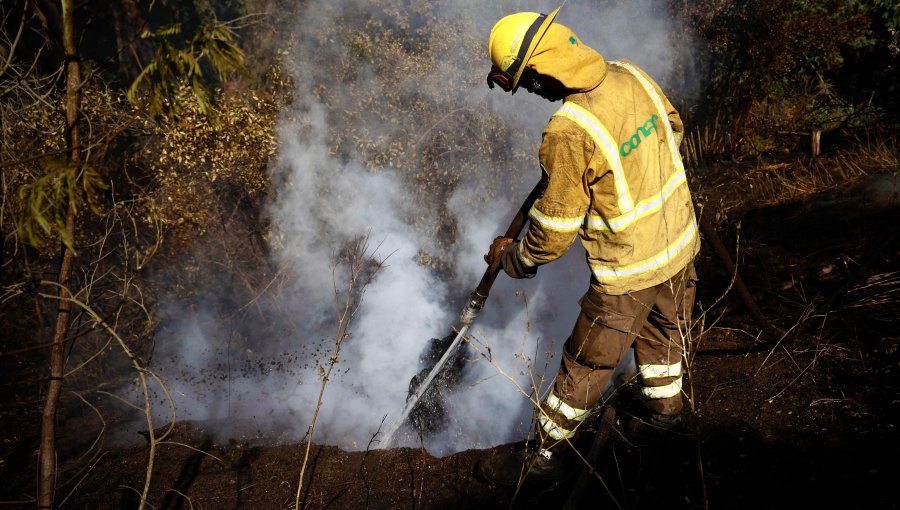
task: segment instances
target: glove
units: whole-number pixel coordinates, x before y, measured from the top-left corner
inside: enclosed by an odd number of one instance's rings
[[[485,261],[490,267],[494,271],[498,270],[502,262],[504,252],[508,249],[509,246],[513,245],[514,241],[512,238],[497,236],[494,240],[484,258]]]
[[[487,255],[483,256],[485,260],[495,272],[501,268],[512,278],[518,279],[535,277],[538,267],[526,268],[521,264],[517,254],[519,244],[512,239],[504,237],[497,237],[492,244]]]

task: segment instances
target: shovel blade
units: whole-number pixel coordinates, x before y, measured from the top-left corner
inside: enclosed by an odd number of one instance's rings
[[[444,365],[410,412],[409,421],[420,434],[434,433],[442,429],[446,422],[446,408],[444,404],[443,393],[458,384],[462,377],[463,363],[465,348],[457,346],[456,351]],[[420,358],[420,371],[410,379],[407,401],[414,396],[419,387],[444,354],[451,346],[457,334],[453,332],[442,338],[432,338],[428,347]]]

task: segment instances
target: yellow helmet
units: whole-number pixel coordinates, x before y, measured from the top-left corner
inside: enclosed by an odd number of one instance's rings
[[[515,92],[520,78],[538,44],[557,15],[561,6],[547,15],[530,12],[525,12],[508,15],[497,22],[492,29],[489,38],[489,52],[493,64],[491,72],[488,77],[488,84],[492,89],[495,83],[505,91]]]

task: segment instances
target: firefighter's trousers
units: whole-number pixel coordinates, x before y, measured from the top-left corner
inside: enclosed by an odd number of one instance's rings
[[[652,413],[677,414],[682,410],[683,348],[688,331],[695,296],[696,274],[692,263],[668,281],[647,289],[622,295],[603,294],[591,288],[580,301],[581,312],[563,350],[563,359],[551,392],[542,405],[538,417],[537,430],[539,438],[549,440],[551,444],[573,438],[580,425],[599,401],[616,368],[629,348],[634,346],[637,369],[637,383],[645,405]]]

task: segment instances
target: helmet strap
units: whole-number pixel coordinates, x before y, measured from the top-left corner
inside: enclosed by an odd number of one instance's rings
[[[517,55],[513,63],[505,72],[511,77],[515,77],[518,72],[520,67],[525,64],[524,60],[532,41],[534,38],[538,30],[547,16],[546,14],[540,14],[531,25],[524,36]]]

